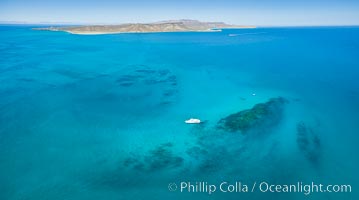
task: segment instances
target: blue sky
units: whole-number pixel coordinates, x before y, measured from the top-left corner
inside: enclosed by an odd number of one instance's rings
[[[222,21],[233,24],[279,26],[291,25],[295,26],[302,25],[359,25],[359,0],[218,0],[214,1],[208,0],[96,0],[0,0],[0,21],[17,21],[33,23],[50,22],[83,23],[115,23],[138,22],[149,22],[172,19],[196,19],[206,21]]]

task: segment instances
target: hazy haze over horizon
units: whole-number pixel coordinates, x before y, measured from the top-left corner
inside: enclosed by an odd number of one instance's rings
[[[241,0],[237,1],[233,0],[211,1],[197,0],[193,1],[187,0],[170,0],[165,2],[157,0],[139,0],[125,1],[105,0],[100,2],[93,0],[79,0],[75,1],[65,0],[61,1],[49,0],[0,0],[0,21],[5,22],[46,23],[61,23],[112,24],[142,22],[152,22],[164,20],[179,19],[194,19],[204,21],[222,21],[227,23],[243,25],[272,26],[283,26],[322,25],[359,25],[359,2],[352,0],[304,0],[300,1],[290,0],[285,1],[283,0]]]

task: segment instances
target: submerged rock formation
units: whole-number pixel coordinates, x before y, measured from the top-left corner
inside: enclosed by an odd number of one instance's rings
[[[245,133],[250,130],[257,127],[263,127],[272,126],[278,124],[282,117],[283,107],[286,101],[283,97],[279,97],[277,98],[271,98],[268,102],[256,104],[253,108],[241,111],[237,113],[232,114],[226,117],[221,119],[217,124],[217,128],[220,129],[231,132],[238,132]]]
[[[170,72],[169,70],[165,69],[159,70],[151,69],[147,69],[145,67],[138,69],[130,72],[130,73],[119,76],[117,80],[116,81],[120,86],[125,87],[129,87],[137,84],[141,84],[141,83],[149,86],[151,85],[164,84],[170,86],[176,86],[177,84],[177,77]]]
[[[125,167],[130,167],[136,170],[143,171],[155,171],[174,168],[182,166],[184,160],[182,157],[174,155],[172,151],[173,144],[171,143],[165,143],[160,145],[154,149],[149,151],[148,154],[142,157],[141,156],[131,157],[125,159],[124,164]]]
[[[304,154],[307,159],[312,163],[317,163],[320,155],[320,141],[319,137],[315,134],[311,128],[306,126],[303,122],[299,122],[297,125],[297,143],[299,148]]]
[[[136,88],[147,89],[151,94],[156,95],[156,100],[159,100],[158,105],[163,106],[170,105],[176,100],[178,92],[177,86],[178,84],[177,77],[174,73],[167,69],[154,69],[150,67],[142,65],[136,66],[131,66],[131,69],[117,77],[116,82],[120,87],[127,88],[134,92],[132,88]],[[158,92],[151,92],[156,91]]]

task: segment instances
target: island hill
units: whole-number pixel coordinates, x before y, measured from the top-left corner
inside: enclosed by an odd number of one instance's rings
[[[68,26],[40,28],[34,28],[34,30],[60,31],[68,32],[74,34],[102,34],[125,33],[144,33],[167,32],[207,32],[220,31],[221,29],[232,28],[256,28],[253,26],[245,26],[231,25],[221,22],[202,22],[195,20],[173,20],[169,21],[164,21],[152,23],[133,23],[114,25],[90,25]]]

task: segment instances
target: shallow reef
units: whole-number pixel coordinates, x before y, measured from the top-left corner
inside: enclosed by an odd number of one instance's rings
[[[238,132],[245,133],[253,128],[262,127],[272,126],[278,124],[282,117],[284,105],[287,101],[281,97],[273,98],[269,99],[266,103],[262,103],[256,104],[253,108],[241,111],[230,115],[218,121],[217,128],[220,129],[231,132]]]
[[[166,143],[162,144],[151,150],[144,156],[136,156],[130,157],[124,160],[124,166],[127,167],[140,171],[151,171],[149,172],[157,171],[165,169],[171,169],[182,166],[184,161],[185,160],[181,157],[176,155],[175,156],[172,150],[173,146],[173,144],[169,142],[170,143]]]
[[[253,140],[243,140],[242,136],[238,134],[223,134],[222,130],[234,132],[245,132],[251,130],[256,130],[268,129],[278,124],[282,118],[284,105],[287,101],[281,97],[268,99],[268,102],[256,104],[253,108],[236,113],[222,119],[214,126],[208,125],[208,121],[204,119],[203,123],[194,125],[190,130],[192,138],[187,144],[181,153],[174,151],[174,144],[170,142],[161,144],[143,154],[135,154],[130,156],[123,161],[123,165],[129,169],[141,172],[157,172],[169,170],[185,170],[193,175],[200,176],[212,173],[221,170],[226,166],[230,166],[234,163],[239,164],[243,158],[247,155],[248,144],[253,144],[248,142]],[[231,167],[228,169],[234,172],[242,169],[242,167]],[[166,92],[171,93],[171,91]]]
[[[135,66],[131,66],[131,68],[126,74],[122,74],[116,78],[116,83],[124,88],[134,89],[131,87],[146,88],[150,91],[155,91],[153,90],[162,91],[160,95],[161,95],[159,104],[160,106],[167,105],[171,104],[175,99],[178,92],[177,85],[177,77],[170,70],[164,69],[153,69],[144,65]]]
[[[145,68],[147,67],[140,66],[140,68],[134,70],[127,74],[120,76],[116,81],[118,84],[124,87],[128,87],[137,84],[153,85],[158,84],[162,84],[171,85],[173,86],[177,85],[177,77],[170,72],[169,70],[163,69],[157,70],[151,69]]]
[[[297,125],[297,144],[301,152],[303,152],[305,156],[310,162],[314,164],[318,163],[320,155],[320,149],[321,143],[319,137],[314,133],[313,129],[309,127],[303,122],[299,122]]]
[[[196,173],[203,174],[208,173],[217,172],[223,168],[226,164],[228,164],[236,159],[236,157],[233,157],[231,153],[227,151],[226,146],[221,144],[206,144],[199,142],[198,141],[197,145],[187,149],[186,152],[190,159],[193,159],[194,163],[196,163],[195,167],[192,168],[193,172]],[[199,138],[199,140],[203,139],[205,138]]]

